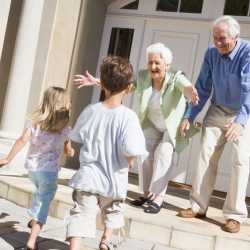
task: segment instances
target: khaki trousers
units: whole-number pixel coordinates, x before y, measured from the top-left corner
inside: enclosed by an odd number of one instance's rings
[[[142,189],[143,193],[151,192],[158,195],[164,196],[166,191],[169,179],[169,172],[172,161],[174,149],[172,142],[171,142],[167,131],[163,132],[158,131],[153,125],[143,131],[146,140],[146,144],[147,150],[149,154],[148,158],[143,162],[141,169],[139,169],[139,184]]]
[[[227,167],[231,169],[231,172],[229,180],[229,185],[226,200],[223,207],[223,213],[226,219],[230,218],[242,222],[247,216],[247,209],[245,201],[249,172],[249,166],[250,148],[249,144],[250,136],[250,129],[249,122],[237,140],[233,142],[227,142],[225,136],[225,126],[234,120],[235,116],[235,113],[225,108],[214,105],[211,105],[204,120],[204,126],[202,132],[202,142],[201,151],[199,157],[197,170],[193,180],[193,185],[191,195],[192,210],[196,212],[206,213],[211,195],[215,184],[218,167],[218,162],[226,144],[231,143],[231,155],[227,155],[230,157],[230,163]]]
[[[74,203],[74,207],[70,211],[70,216],[65,220],[66,228],[66,238],[75,237],[95,237],[96,229],[96,219],[98,211],[101,210],[102,215],[102,219],[104,223],[106,228],[116,229],[124,227],[124,219],[123,212],[124,210],[123,205],[123,201],[119,200],[115,200],[111,198],[98,195],[78,190],[74,190],[72,196]]]

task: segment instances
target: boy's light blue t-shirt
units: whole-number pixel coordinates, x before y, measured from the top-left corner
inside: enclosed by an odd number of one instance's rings
[[[147,155],[144,136],[138,119],[135,113],[128,108],[122,105],[115,108],[107,108],[101,102],[93,105],[89,105],[80,115],[74,127],[69,136],[72,140],[81,144],[79,159],[80,161],[80,168],[72,178],[70,182],[70,186],[76,189],[101,195],[106,197],[119,198],[126,198],[128,179],[128,163],[125,156],[138,156],[145,158]]]

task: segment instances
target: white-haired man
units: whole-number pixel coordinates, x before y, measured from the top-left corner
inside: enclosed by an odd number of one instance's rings
[[[206,52],[203,64],[197,81],[196,86],[200,100],[199,104],[195,106],[190,106],[181,125],[181,129],[184,134],[189,128],[191,122],[193,122],[196,116],[203,107],[212,93],[211,105],[204,119],[202,130],[202,144],[195,176],[194,175],[192,190],[190,198],[191,202],[191,208],[180,211],[179,216],[187,218],[199,217],[205,217],[209,202],[214,186],[217,174],[218,162],[226,144],[230,143],[232,145],[231,162],[231,173],[228,192],[223,209],[223,213],[226,219],[226,223],[221,227],[224,231],[235,233],[240,230],[240,225],[247,217],[247,208],[245,202],[246,190],[248,182],[249,170],[249,162],[250,150],[249,146],[250,134],[249,118],[250,112],[250,46],[249,42],[239,39],[240,27],[237,21],[233,18],[229,16],[222,16],[215,20],[212,27],[214,46],[209,47]]]

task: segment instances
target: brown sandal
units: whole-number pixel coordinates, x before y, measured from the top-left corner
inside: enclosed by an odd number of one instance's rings
[[[111,244],[112,243],[104,239],[102,239],[99,245],[99,250],[114,250],[113,245]]]
[[[153,195],[151,195],[147,197],[140,197],[137,199],[130,201],[130,203],[132,206],[139,207],[144,205],[147,204],[151,203],[153,198]]]
[[[32,218],[27,224],[27,227],[31,229],[33,225],[34,221]]]
[[[25,250],[38,250],[38,243],[36,243],[34,247],[35,248],[32,248],[27,245],[26,244]]]

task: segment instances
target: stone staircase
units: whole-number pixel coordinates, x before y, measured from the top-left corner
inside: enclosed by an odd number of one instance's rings
[[[158,243],[157,248],[153,247],[152,250],[237,250],[250,250],[250,218],[241,227],[241,231],[236,234],[230,234],[222,231],[220,227],[224,222],[222,215],[221,208],[224,200],[223,196],[213,196],[211,203],[211,207],[209,207],[206,219],[186,219],[175,216],[180,208],[186,208],[189,206],[188,195],[188,190],[181,188],[170,186],[165,197],[165,203],[164,207],[159,214],[145,214],[142,209],[132,207],[126,203],[126,210],[125,215],[126,219],[125,236],[129,238],[145,241],[145,244],[153,244]],[[28,179],[26,171],[19,167],[5,167],[0,170],[0,197],[4,198],[24,207],[29,207],[31,203],[31,198],[33,189],[32,185]],[[72,206],[71,194],[72,190],[67,186],[67,182],[73,174],[74,170],[62,169],[59,176],[59,186],[56,196],[51,205],[50,210],[50,215],[59,218],[64,218]],[[134,184],[129,184],[128,200],[138,196],[138,187]],[[98,229],[103,228],[98,217],[97,221]],[[131,245],[132,250],[140,250],[145,248],[133,249]],[[125,249],[122,245],[120,249]]]

